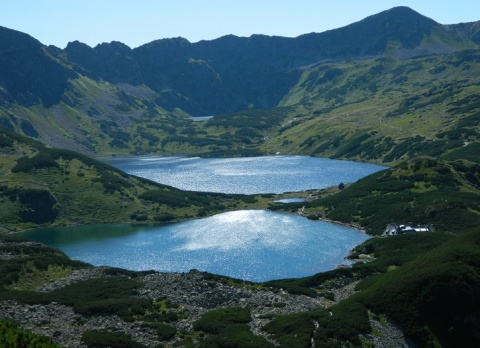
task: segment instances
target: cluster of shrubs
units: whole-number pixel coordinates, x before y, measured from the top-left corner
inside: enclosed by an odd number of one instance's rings
[[[122,277],[115,278],[100,278],[87,280],[70,285],[64,287],[48,293],[43,293],[28,291],[20,291],[1,289],[0,294],[0,300],[15,300],[29,304],[46,304],[51,302],[55,302],[73,307],[76,313],[88,316],[99,315],[117,315],[126,321],[133,321],[135,316],[144,314],[147,309],[151,307],[151,301],[142,298],[132,297],[137,294],[136,289],[142,286],[142,283]]]
[[[225,308],[207,312],[199,319],[193,325],[194,330],[203,332],[209,335],[204,340],[200,342],[200,347],[241,347],[252,348],[273,347],[273,345],[261,337],[253,335],[249,328],[248,323],[252,320],[250,310],[245,308]]]
[[[14,347],[37,348],[60,348],[60,346],[51,339],[53,338],[36,335],[30,331],[25,330],[18,327],[18,323],[12,321],[0,320],[0,347],[9,347],[16,348]]]
[[[58,168],[60,167],[57,161],[61,158],[65,160],[69,160],[78,159],[88,166],[94,166],[98,172],[99,177],[92,180],[102,184],[106,192],[112,193],[115,191],[121,191],[122,189],[134,186],[124,178],[128,177],[126,174],[106,164],[97,161],[73,151],[58,149],[41,148],[37,154],[32,157],[22,157],[17,160],[17,164],[12,168],[12,172],[31,172],[29,171],[45,168]],[[81,172],[78,176],[82,176]]]
[[[0,193],[6,197],[12,202],[18,201],[22,206],[21,209],[17,214],[19,219],[24,222],[31,222],[37,224],[41,224],[51,222],[55,220],[59,213],[58,207],[56,205],[57,201],[48,190],[40,189],[14,188],[9,188],[5,186],[0,186]]]
[[[460,165],[431,159],[425,159],[414,162],[408,166],[404,164],[397,168],[406,168],[401,175],[395,174],[395,168],[377,173],[362,179],[337,194],[310,202],[305,205],[309,209],[316,208],[323,209],[329,219],[348,223],[355,222],[368,229],[371,234],[381,234],[386,225],[393,222],[413,222],[433,225],[438,230],[459,232],[468,230],[480,223],[480,217],[472,212],[478,209],[478,194],[459,189],[465,185],[478,185],[480,174],[475,165],[466,166],[465,172],[459,172],[454,169]],[[416,190],[415,181],[421,181],[428,190]]]
[[[278,125],[288,114],[291,109],[286,107],[284,108],[277,108],[273,109],[249,110],[237,112],[235,115],[219,115],[207,121],[206,126],[209,127],[235,128],[242,129],[249,129],[266,130]]]
[[[131,339],[131,337],[123,333],[119,332],[111,332],[95,330],[86,330],[82,335],[82,341],[87,347],[104,348],[114,347],[137,348],[142,348],[147,347]]]
[[[268,324],[263,329],[274,337],[282,346],[296,348],[306,347],[312,345],[312,339],[316,347],[325,347],[346,346],[350,345],[357,346],[361,346],[359,334],[367,334],[371,332],[367,310],[361,303],[345,301],[329,308],[316,311],[299,313],[276,317]]]

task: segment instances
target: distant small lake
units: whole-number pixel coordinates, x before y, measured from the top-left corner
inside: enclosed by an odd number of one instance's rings
[[[134,157],[122,157],[100,158],[105,162],[131,174],[185,190],[246,194],[296,192],[314,189],[320,189],[356,181],[361,178],[387,167],[377,165],[348,161],[344,161],[304,156],[268,156],[241,158],[210,158],[188,157],[136,156]]]
[[[285,198],[283,199],[276,200],[273,202],[278,203],[299,203],[307,201],[303,198]]]
[[[195,117],[191,117],[187,118],[190,119],[190,120],[198,122],[207,121],[213,118],[215,116],[193,116]]]
[[[18,234],[18,236],[35,240],[60,249],[72,258],[90,263],[97,266],[105,265],[133,270],[154,270],[166,272],[187,272],[194,269],[251,281],[265,281],[275,279],[309,276],[319,272],[330,270],[341,264],[345,264],[344,258],[352,248],[369,238],[366,234],[358,230],[332,224],[310,220],[294,215],[281,214],[262,210],[243,210],[224,213],[202,219],[172,224],[149,226],[127,225],[105,225],[52,228],[30,231]]]

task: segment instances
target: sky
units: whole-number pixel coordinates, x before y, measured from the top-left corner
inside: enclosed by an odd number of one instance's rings
[[[68,42],[78,40],[93,47],[102,42],[120,41],[134,48],[158,39],[178,37],[183,37],[192,42],[203,40],[210,40],[229,34],[247,37],[253,34],[260,34],[293,37],[312,32],[323,32],[327,30],[339,28],[385,10],[398,6],[406,6],[442,24],[453,24],[480,20],[480,0],[419,0],[409,1],[387,0],[194,0],[0,0],[0,26],[27,33],[45,44],[64,48]]]

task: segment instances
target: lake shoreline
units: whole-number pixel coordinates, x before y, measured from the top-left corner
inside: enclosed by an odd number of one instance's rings
[[[246,210],[263,210],[271,212],[275,212],[287,215],[296,215],[312,221],[324,222],[340,226],[352,228],[364,233],[372,237],[375,236],[368,233],[365,229],[358,225],[332,220],[326,218],[310,219],[304,214],[300,212],[275,211],[267,208],[250,208],[246,208],[221,211],[211,215],[188,219],[177,220],[166,223],[149,223],[133,221],[116,221],[106,222],[76,223],[63,223],[38,226],[14,231],[0,225],[0,234],[5,235],[13,235],[25,232],[48,228],[65,227],[87,226],[96,225],[131,225],[136,226],[147,225],[145,226],[155,225],[159,226],[163,224],[193,221],[203,219],[227,212],[232,212]]]
[[[382,165],[319,157],[290,155],[275,155],[269,156],[222,158],[204,158],[197,156],[138,156],[100,157],[99,160],[128,174],[147,179],[165,185],[187,191],[250,195],[271,194],[283,194],[289,192],[300,192],[317,189],[322,189],[344,183],[354,182],[366,176],[388,168]]]
[[[36,241],[61,250],[74,260],[78,260],[97,266],[102,265],[136,271],[153,270],[161,272],[187,272],[192,269],[198,269],[207,272],[250,281],[259,282],[285,278],[299,278],[330,270],[345,263],[345,258],[352,249],[369,238],[363,231],[349,226],[308,219],[298,214],[288,214],[262,209],[250,209],[248,210],[233,210],[205,218],[169,224],[136,224],[80,225],[76,228],[71,227],[34,230],[20,234],[18,237]]]

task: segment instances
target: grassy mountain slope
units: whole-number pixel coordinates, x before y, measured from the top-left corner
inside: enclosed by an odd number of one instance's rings
[[[443,138],[437,139],[436,134],[456,128],[455,122],[474,113],[474,109],[465,110],[467,104],[475,105],[478,81],[478,52],[465,50],[477,48],[477,23],[444,26],[405,7],[399,7],[372,16],[343,28],[291,38],[271,37],[257,35],[247,38],[228,36],[216,40],[191,43],[181,38],[160,40],[132,49],[119,42],[104,43],[93,48],[78,42],[72,42],[64,50],[51,46],[47,47],[28,35],[0,27],[0,43],[4,49],[0,54],[0,125],[40,140],[53,146],[96,155],[157,153],[162,154],[185,153],[203,154],[216,151],[216,154],[296,153],[390,162],[406,157],[402,140],[418,135],[423,138],[413,139],[417,153],[433,153],[439,149],[458,149],[458,142],[472,138],[472,134],[443,134]],[[216,122],[201,124],[186,120],[189,115],[216,115],[223,127]],[[473,128],[477,119],[469,119],[468,132]],[[431,53],[438,56],[414,58]]]
[[[0,220],[3,227],[9,229],[21,229],[45,225],[142,221],[147,222],[163,222],[197,217],[231,208],[240,203],[252,202],[252,198],[245,196],[187,192],[146,180],[130,176],[112,167],[75,152],[49,148],[38,142],[5,130],[0,130]]]
[[[280,105],[296,109],[296,114],[286,126],[261,146],[266,151],[277,151],[390,163],[394,163],[420,155],[441,156],[451,158],[466,158],[478,161],[478,133],[479,115],[478,102],[480,70],[480,52],[475,49],[452,54],[422,57],[406,60],[387,58],[363,61],[348,61],[341,63],[328,62],[305,71],[299,82],[282,101]]]
[[[420,158],[369,176],[351,185],[338,194],[310,202],[306,206],[306,210],[311,217],[326,217],[335,221],[357,224],[365,228],[372,234],[381,234],[388,223],[404,223],[409,222],[432,225],[437,231],[459,233],[469,230],[480,224],[480,165],[465,161],[457,161],[453,162],[436,160],[429,158]]]
[[[155,100],[161,96],[144,86],[114,85],[84,76],[78,76],[67,81],[65,90],[59,102],[47,108],[41,105],[24,106],[18,103],[11,103],[0,106],[0,124],[10,130],[22,133],[55,147],[66,148],[88,154],[98,154],[109,155],[113,153],[118,154],[140,153],[161,151],[158,145],[160,139],[174,130],[190,123],[184,121],[159,107]]]
[[[218,115],[208,121],[196,122],[185,118],[186,114],[179,109],[168,111],[160,107],[159,99],[166,97],[145,86],[115,85],[83,76],[68,80],[68,87],[59,103],[48,108],[36,105],[27,107],[16,103],[0,106],[0,122],[9,129],[19,131],[57,147],[73,149],[88,154],[183,154],[187,153],[213,156],[288,153],[351,159],[381,163],[395,163],[421,155],[440,156],[446,159],[466,159],[478,161],[478,101],[480,70],[479,50],[468,50],[456,53],[403,60],[384,58],[361,61],[327,62],[305,70],[299,81],[283,99],[277,108],[248,110],[230,114]]]
[[[342,268],[304,278],[273,281],[266,284],[294,293],[300,293],[312,296],[330,296],[340,287],[353,282],[357,293],[329,308],[331,315],[322,311],[277,317],[264,328],[277,339],[289,345],[299,347],[313,339],[316,345],[328,347],[347,341],[356,346],[365,346],[372,335],[380,339],[385,334],[378,331],[372,322],[393,319],[407,336],[421,347],[474,347],[479,344],[480,338],[477,333],[480,308],[478,297],[480,290],[479,238],[480,234],[480,179],[479,164],[463,160],[447,161],[430,158],[418,158],[374,174],[348,186],[338,193],[307,203],[303,212],[311,218],[327,218],[364,227],[372,234],[380,234],[388,223],[403,223],[407,222],[431,224],[436,232],[420,234],[409,234],[383,238],[372,238],[354,249],[349,257],[357,262],[350,268]],[[290,204],[271,208],[298,210],[302,205]],[[319,322],[319,329],[312,332],[311,321]]]
[[[301,68],[328,59],[362,58],[387,54],[405,57],[411,57],[421,54],[447,52],[476,47],[469,35],[462,35],[425,17],[406,7],[396,7],[347,26],[322,33],[313,33],[293,38],[271,37],[260,35],[243,38],[230,35],[215,40],[191,43],[182,38],[157,40],[132,50],[115,42],[99,45],[93,49],[77,43],[67,46],[65,52],[68,59],[110,82],[124,82],[138,84],[140,80],[155,91],[172,90],[187,98],[191,104],[190,110],[195,115],[204,115],[230,113],[253,107],[264,108],[274,107],[282,97],[295,82]]]
[[[433,346],[437,340],[443,347],[453,347],[458,346],[473,347],[479,344],[478,325],[480,318],[480,303],[478,299],[480,294],[480,231],[477,226],[473,231],[456,238],[432,251],[397,269],[378,277],[374,283],[368,280],[358,286],[360,293],[349,300],[358,301],[364,304],[376,313],[384,313],[401,324],[406,334],[414,339],[422,346]]]

